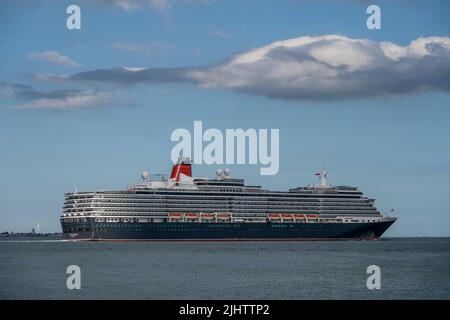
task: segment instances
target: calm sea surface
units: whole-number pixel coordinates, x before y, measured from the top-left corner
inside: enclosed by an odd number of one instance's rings
[[[450,238],[390,238],[377,241],[307,242],[156,242],[124,243],[92,242],[78,243],[7,238],[0,241],[0,299],[422,299],[450,299]],[[67,290],[66,285],[66,268],[70,265],[78,265],[81,269],[81,290]],[[381,269],[381,290],[368,290],[366,286],[367,275],[366,270],[369,265],[378,265]]]

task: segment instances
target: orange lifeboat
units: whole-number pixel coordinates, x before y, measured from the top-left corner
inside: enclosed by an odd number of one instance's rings
[[[283,214],[280,216],[284,219],[282,220],[291,220],[293,219],[293,215],[289,214]]]
[[[211,213],[203,213],[205,214],[201,214],[201,219],[204,220],[213,220],[215,217],[215,215]]]
[[[269,221],[279,221],[280,219],[280,215],[278,214],[268,214],[268,217]]]
[[[190,220],[195,219],[199,218],[198,217],[198,214],[194,213],[187,213],[186,215],[185,213],[185,217],[188,219],[192,219]]]
[[[231,218],[231,214],[229,213],[220,213],[217,215],[218,219],[223,220],[230,220]]]
[[[308,214],[305,216],[309,219],[318,219],[318,215],[314,214]]]
[[[178,220],[182,219],[182,214],[180,213],[169,213],[168,215],[171,220]]]

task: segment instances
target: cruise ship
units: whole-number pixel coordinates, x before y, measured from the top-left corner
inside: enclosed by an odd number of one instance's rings
[[[271,191],[255,185],[246,185],[243,179],[231,177],[229,169],[217,169],[215,178],[192,177],[192,165],[189,158],[180,158],[173,167],[169,178],[160,177],[154,180],[147,171],[142,172],[142,182],[122,190],[85,192],[70,192],[65,194],[65,201],[60,219],[65,239],[78,240],[130,241],[209,240],[223,241],[236,240],[324,240],[347,239],[377,239],[395,222],[396,218],[381,214],[374,205],[375,200],[364,196],[356,187],[342,186],[331,186],[327,170],[315,171],[319,179],[319,184],[293,188],[288,191]]]

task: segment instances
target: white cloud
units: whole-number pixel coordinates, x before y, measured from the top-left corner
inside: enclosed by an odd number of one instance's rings
[[[124,66],[121,68],[127,71],[136,72],[146,70],[146,68],[142,67],[132,67]]]
[[[192,69],[187,76],[195,80],[200,86],[228,88],[254,94],[287,99],[313,99],[324,100],[344,98],[366,97],[431,89],[450,91],[450,39],[446,37],[418,38],[405,47],[388,42],[379,43],[366,39],[352,39],[344,36],[329,35],[314,37],[301,37],[277,42],[236,55],[224,64],[206,69]]]
[[[52,63],[57,64],[71,66],[75,67],[79,66],[79,64],[70,59],[68,56],[62,55],[56,51],[44,51],[46,52],[42,52],[30,53],[29,56],[28,56],[30,60],[38,60]]]
[[[363,98],[431,91],[441,91],[450,92],[450,39],[446,37],[427,37],[419,38],[404,46],[390,42],[377,42],[367,39],[354,39],[337,35],[307,36],[275,42],[259,48],[252,49],[229,58],[226,62],[213,66],[174,68],[155,68],[137,69],[117,68],[87,71],[70,76],[66,80],[108,82],[126,85],[147,82],[188,82],[203,88],[224,88],[241,92],[281,99],[328,101],[333,100]]]
[[[126,11],[132,11],[141,9],[148,8],[161,12],[166,12],[171,9],[173,5],[177,3],[196,4],[204,4],[209,3],[209,0],[98,0],[105,4],[116,6]]]
[[[146,43],[135,44],[124,42],[116,42],[111,45],[112,48],[139,54],[146,56],[150,56],[156,54],[163,54],[167,52],[172,51],[175,49],[172,45],[165,43],[160,42]]]
[[[118,93],[96,91],[89,89],[78,92],[75,94],[64,97],[52,98],[39,98],[24,103],[17,106],[20,109],[43,109],[64,110],[86,108],[100,106],[108,106],[117,105],[122,103],[127,104],[128,102]]]
[[[56,80],[65,80],[69,79],[70,76],[65,75],[61,75],[50,73],[33,73],[29,75],[31,76],[30,77],[35,80],[51,80],[49,81]]]
[[[49,91],[39,91],[28,85],[0,82],[0,97],[14,98],[25,102],[12,107],[22,109],[43,109],[64,110],[102,106],[113,106],[118,105],[127,106],[133,104],[122,91],[101,91],[90,89],[81,90],[77,89],[61,89]]]
[[[140,9],[146,6],[148,6],[153,9],[159,11],[165,11],[171,7],[171,0],[101,0],[105,3],[114,5],[124,10],[129,11]]]

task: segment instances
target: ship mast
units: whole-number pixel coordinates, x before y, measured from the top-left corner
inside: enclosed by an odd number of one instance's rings
[[[325,167],[324,167],[321,174],[320,186],[323,187],[328,187],[330,186],[329,182],[328,173]]]
[[[319,184],[315,186],[317,187],[320,188],[327,188],[331,187],[329,180],[328,173],[325,166],[324,166],[322,170],[322,171],[317,170],[315,174],[315,175],[319,177]]]

